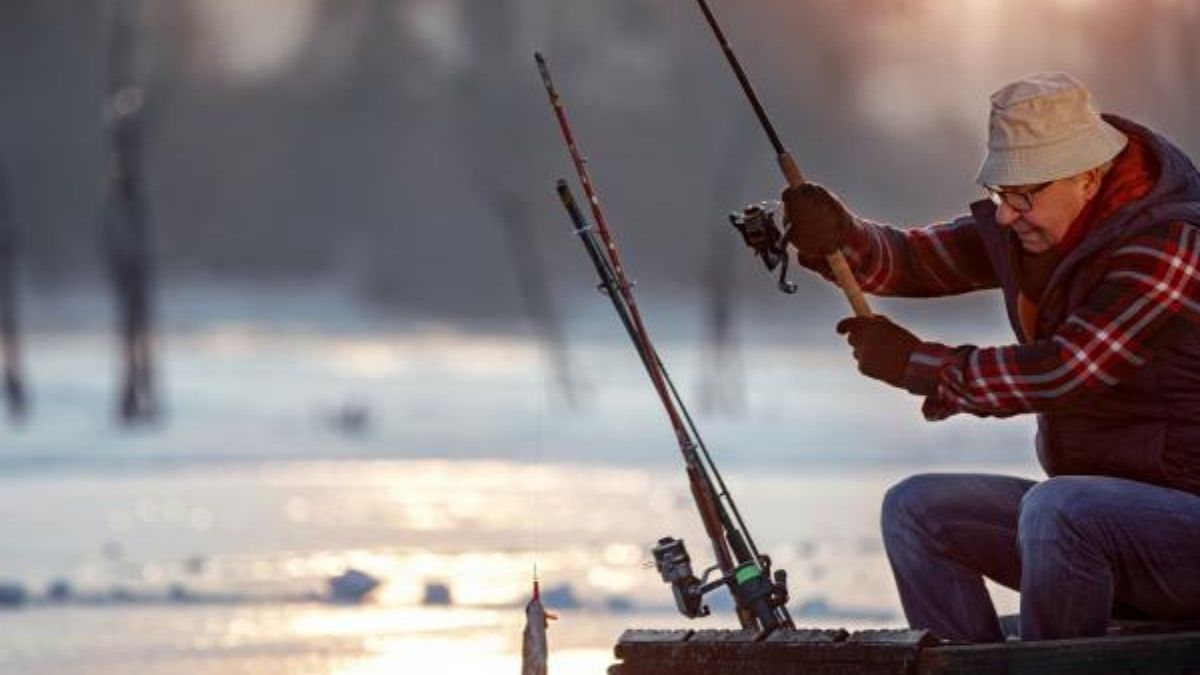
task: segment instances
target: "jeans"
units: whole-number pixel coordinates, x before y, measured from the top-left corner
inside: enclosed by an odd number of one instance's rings
[[[1020,592],[1020,638],[1026,641],[1103,635],[1115,606],[1129,608],[1150,619],[1200,618],[1200,496],[1174,489],[1105,476],[1059,476],[1038,483],[1014,477],[977,474],[922,474],[907,478],[889,489],[882,508],[882,534],[906,616],[912,628],[929,629],[939,637],[968,642],[997,642],[1005,639],[994,607],[984,585],[984,576]]]

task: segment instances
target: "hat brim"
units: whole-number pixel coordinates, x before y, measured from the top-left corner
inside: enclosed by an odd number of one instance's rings
[[[1037,184],[1069,177],[1102,165],[1117,156],[1126,146],[1128,139],[1123,133],[1108,123],[1102,121],[1097,125],[1090,127],[1077,134],[1050,144],[1026,147],[1000,149],[990,148],[980,168],[977,178],[978,184],[986,186],[1012,186]]]

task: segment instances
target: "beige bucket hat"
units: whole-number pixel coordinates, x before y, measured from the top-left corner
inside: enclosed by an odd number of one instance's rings
[[[1031,75],[1005,86],[992,95],[987,153],[976,180],[984,186],[1010,186],[1034,184],[1065,178],[1099,166],[1112,159],[1124,148],[1128,140],[1122,132],[1103,120],[1092,105],[1090,94],[1084,85],[1069,74],[1058,72],[1047,72]]]

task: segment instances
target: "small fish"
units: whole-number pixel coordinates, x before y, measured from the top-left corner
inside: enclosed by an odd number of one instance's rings
[[[548,647],[546,631],[549,621],[558,618],[545,610],[540,600],[539,584],[535,577],[533,584],[533,592],[532,597],[525,609],[526,617],[526,624],[523,637],[521,675],[547,675],[547,663]]]

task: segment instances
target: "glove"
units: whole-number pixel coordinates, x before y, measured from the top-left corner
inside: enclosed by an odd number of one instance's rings
[[[904,388],[904,377],[912,352],[921,341],[913,334],[881,314],[868,317],[853,317],[844,319],[836,325],[836,333],[846,335],[861,373],[900,388]]]
[[[818,184],[806,183],[799,186],[786,188],[780,197],[784,205],[786,221],[792,225],[787,234],[788,240],[800,254],[812,256],[825,256],[839,249],[846,239],[852,227],[852,217],[837,197]]]

